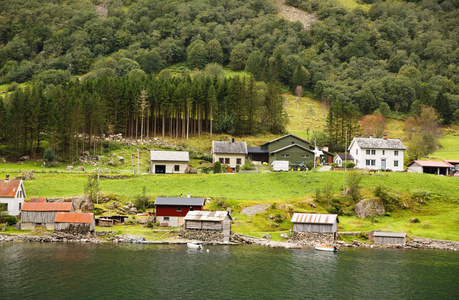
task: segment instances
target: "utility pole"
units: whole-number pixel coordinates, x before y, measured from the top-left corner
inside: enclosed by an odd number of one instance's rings
[[[139,148],[137,148],[138,156],[137,172],[137,174],[140,174],[139,165],[140,156],[140,152]]]
[[[98,205],[99,203],[99,187],[100,171],[100,157],[98,157],[98,170],[97,185],[97,199],[96,197],[97,201],[96,201]]]
[[[317,158],[316,160],[317,152],[316,139],[315,137],[314,143],[315,141],[315,145],[314,158],[314,169],[316,169]]]
[[[131,165],[133,169],[133,174],[135,174],[135,169],[133,161],[132,152],[132,148],[130,145],[130,151],[131,161]]]
[[[343,162],[344,166],[343,179],[343,191],[345,194],[345,175],[346,169],[347,153],[347,130],[346,128],[345,139],[345,154]]]

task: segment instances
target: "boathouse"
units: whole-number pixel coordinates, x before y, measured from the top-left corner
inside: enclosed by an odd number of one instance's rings
[[[338,215],[334,214],[318,214],[298,213],[294,213],[291,221],[293,224],[293,229],[294,233],[318,233],[322,234],[329,233],[333,234],[333,239],[336,240],[337,238],[337,223],[339,223]]]
[[[231,223],[232,219],[227,211],[191,211],[187,213],[184,219],[185,225],[185,229],[190,230],[212,230],[221,231],[226,230],[231,231]]]
[[[54,230],[54,223],[56,216],[58,212],[73,212],[74,208],[72,202],[61,202],[51,203],[47,202],[41,203],[33,203],[27,202],[22,206],[21,215],[21,224],[20,226],[21,230],[33,230],[35,226],[39,226],[44,228],[48,230]]]
[[[54,231],[58,231],[62,232],[82,234],[93,233],[95,229],[95,221],[93,213],[77,213],[73,212],[69,213],[59,212],[56,215],[54,222]]]
[[[201,211],[205,203],[205,198],[178,197],[157,197],[155,201],[157,221],[162,226],[179,226],[183,225],[184,218],[189,211]]]
[[[381,232],[374,232],[374,243],[376,244],[391,245],[405,245],[406,241],[406,233],[400,232],[402,233]]]

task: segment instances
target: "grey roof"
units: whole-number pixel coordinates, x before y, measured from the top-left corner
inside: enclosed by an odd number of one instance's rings
[[[262,144],[262,146],[282,139],[287,137],[292,136],[296,138],[309,144],[311,144],[310,142],[292,134],[289,134],[285,135],[281,137],[275,139],[265,143],[266,144]]]
[[[231,217],[227,211],[189,211],[185,217],[184,220],[197,221],[222,221],[227,217],[231,218]]]
[[[155,201],[155,205],[173,205],[194,206],[203,206],[205,202],[205,198],[197,198],[177,197],[157,197]]]
[[[387,149],[402,150],[406,150],[405,146],[403,144],[400,139],[394,139],[372,138],[354,138],[351,144],[355,142],[363,149]]]
[[[271,153],[275,153],[288,149],[292,147],[298,147],[304,149],[304,150],[314,154],[314,151],[297,144],[291,144],[289,145],[284,147],[276,150]]]
[[[151,151],[150,159],[153,161],[179,161],[188,162],[189,160],[189,152],[185,151]]]
[[[341,160],[354,160],[353,156],[349,153],[338,153],[337,156],[338,156],[342,159]],[[346,156],[346,159],[345,158]]]
[[[248,153],[268,153],[268,150],[266,148],[258,147],[247,147]]]
[[[407,234],[402,232],[400,233],[384,232],[374,232],[374,236],[377,237],[406,237]]]
[[[247,147],[246,142],[241,142],[221,141],[212,141],[212,152],[215,153],[220,154],[218,153],[225,154],[247,154]]]

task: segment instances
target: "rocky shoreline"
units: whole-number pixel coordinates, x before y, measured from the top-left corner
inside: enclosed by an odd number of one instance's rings
[[[269,239],[237,234],[232,235],[228,244],[217,240],[199,241],[179,238],[176,240],[162,240],[156,241],[148,240],[142,237],[129,234],[121,235],[115,235],[107,238],[103,237],[108,234],[112,234],[111,231],[103,234],[99,233],[95,235],[74,235],[62,233],[52,233],[40,235],[16,235],[0,234],[0,242],[34,242],[47,243],[51,242],[60,243],[92,243],[96,244],[107,243],[121,243],[144,244],[185,244],[188,242],[198,242],[207,245],[240,245],[247,244],[258,245],[273,248],[298,249],[302,249],[306,247],[312,247],[318,242],[315,240],[301,240],[289,239],[284,242],[273,241]],[[421,249],[440,250],[459,251],[459,242],[420,238],[413,238],[404,245],[379,245],[355,240],[351,243],[347,243],[343,241],[337,241],[328,244],[339,247],[354,247],[388,249]]]

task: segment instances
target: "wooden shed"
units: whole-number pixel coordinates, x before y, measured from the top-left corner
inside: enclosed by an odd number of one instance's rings
[[[405,245],[406,243],[406,233],[401,233],[381,232],[374,232],[374,242],[375,244],[394,245]]]
[[[211,230],[222,231],[226,229],[230,231],[232,218],[227,211],[189,211],[184,219],[185,223],[185,229],[192,230]]]
[[[54,223],[54,231],[60,231],[70,233],[78,233],[83,234],[90,233],[94,232],[95,228],[95,221],[93,213],[68,213],[58,212],[55,218]]]
[[[35,203],[27,202],[22,206],[21,213],[21,230],[31,230],[38,226],[46,228],[48,230],[54,230],[54,223],[56,216],[58,212],[73,212],[74,208],[72,202],[60,202],[52,203],[48,202],[40,203]]]
[[[316,233],[334,233],[334,239],[337,239],[337,223],[339,223],[338,215],[334,214],[316,214],[298,213],[294,213],[291,221],[293,224],[293,231],[297,233],[301,232]]]

